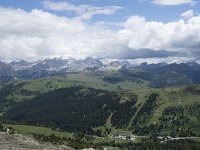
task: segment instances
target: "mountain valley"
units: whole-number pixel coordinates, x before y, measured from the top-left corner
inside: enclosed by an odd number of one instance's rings
[[[49,60],[45,63],[41,62],[35,65],[24,62],[5,64],[1,65],[2,72],[0,84],[0,121],[13,126],[15,129],[15,124],[26,125],[31,125],[45,127],[60,131],[61,133],[65,131],[76,134],[82,134],[94,137],[105,138],[107,139],[109,136],[122,133],[127,134],[136,135],[140,137],[200,137],[200,113],[199,109],[200,105],[200,87],[199,80],[200,65],[196,63],[166,64],[150,64],[144,63],[140,65],[132,65],[128,63],[116,61],[110,62],[106,65],[99,61],[87,58],[84,62],[84,65],[80,65],[80,60],[76,67],[81,67],[78,69],[69,69],[69,66],[63,70],[59,68],[69,62],[65,60]],[[30,134],[40,140],[51,137],[41,137],[42,135]],[[47,74],[40,76],[36,75],[42,72]],[[16,74],[21,76],[8,76]],[[8,69],[8,71],[3,70]]]

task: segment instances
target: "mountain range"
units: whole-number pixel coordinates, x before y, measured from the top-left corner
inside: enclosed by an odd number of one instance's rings
[[[28,79],[33,79],[52,76],[55,75],[61,75],[70,73],[87,72],[92,72],[94,73],[101,72],[118,71],[117,75],[105,78],[113,81],[116,80],[122,80],[118,78],[128,78],[132,77],[141,79],[150,82],[150,86],[154,87],[173,86],[188,84],[196,84],[200,83],[200,64],[196,63],[197,62],[181,63],[180,64],[174,63],[170,64],[164,63],[151,64],[143,63],[139,65],[132,64],[128,61],[120,60],[112,60],[106,61],[101,59],[93,58],[88,58],[77,60],[72,58],[66,59],[57,58],[51,59],[40,60],[33,62],[28,62],[23,60],[19,61],[15,61],[8,63],[0,62],[0,80],[5,80]]]
[[[139,65],[134,65],[127,61],[119,60],[104,60],[91,58],[87,58],[82,60],[71,59],[48,59],[32,62],[21,61],[8,63],[0,62],[0,69],[1,76],[0,85],[0,121],[12,124],[18,124],[39,126],[52,128],[53,130],[66,131],[72,133],[79,133],[97,136],[99,140],[105,139],[109,139],[110,135],[114,135],[119,133],[134,134],[138,136],[153,137],[161,136],[164,137],[170,136],[175,137],[200,137],[200,129],[199,125],[200,121],[200,105],[199,101],[200,93],[200,64],[193,62],[176,64],[178,63],[168,64],[164,63],[152,64],[143,63]]]

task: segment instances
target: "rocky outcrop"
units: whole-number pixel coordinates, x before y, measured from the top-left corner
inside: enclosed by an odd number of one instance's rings
[[[51,144],[45,143],[40,143],[34,139],[20,135],[21,134],[16,134],[10,135],[4,132],[0,132],[0,149],[3,150],[35,150],[67,150],[73,150],[73,149],[68,147],[64,145],[62,145],[56,146]]]

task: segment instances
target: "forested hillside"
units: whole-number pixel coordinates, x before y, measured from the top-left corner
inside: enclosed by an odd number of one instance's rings
[[[150,91],[142,93],[139,96],[136,91],[132,90],[128,91],[111,91],[95,89],[91,88],[79,87],[62,88],[62,89],[55,90],[36,96],[32,99],[17,103],[16,101],[4,114],[3,117],[8,120],[19,123],[31,124],[38,125],[38,124],[67,131],[76,132],[81,132],[89,134],[100,134],[96,132],[95,128],[102,126],[108,127],[108,133],[113,128],[124,129],[139,135],[150,135],[155,134],[160,135],[183,136],[200,136],[199,121],[199,95],[200,97],[199,89],[199,85],[192,85],[181,88],[161,89],[148,90]],[[107,124],[110,121],[111,126]]]
[[[20,104],[14,107],[6,113],[6,118],[18,122],[32,124],[40,124],[53,127],[58,128],[62,130],[73,131],[81,131],[87,133],[92,133],[92,129],[99,126],[103,126],[106,122],[110,114],[113,113],[112,120],[114,126],[122,126],[126,125],[136,110],[134,106],[137,100],[137,96],[133,94],[129,96],[127,94],[127,102],[120,103],[123,97],[124,93],[118,93],[92,89],[87,89],[79,87],[73,88],[60,89],[52,92],[46,93],[36,97],[29,101]]]
[[[199,142],[191,144],[187,143],[182,144],[177,142],[168,142],[162,145],[158,142],[155,142],[159,136],[164,137],[170,136],[173,137],[200,137],[200,110],[200,85],[195,84],[180,86],[170,86],[159,88],[155,88],[151,87],[152,76],[150,76],[145,72],[136,72],[132,70],[114,71],[102,72],[81,72],[31,80],[19,80],[0,81],[0,121],[13,124],[14,128],[18,124],[22,124],[20,131],[24,132],[24,127],[28,127],[26,133],[30,134],[40,141],[47,142],[49,141],[55,143],[59,141],[59,143],[66,142],[72,147],[77,148],[81,148],[106,145],[121,148],[128,147],[136,149],[142,149],[146,147],[167,148],[185,148],[192,149]],[[64,139],[58,136],[52,135],[46,135],[35,133],[30,133],[29,125],[40,126],[42,129],[48,127],[55,131],[62,133],[76,134],[78,139]],[[146,137],[151,137],[154,141],[150,141],[141,142],[137,145],[132,143],[122,142],[117,143],[111,140],[112,135],[119,135],[124,134],[128,137],[133,134],[139,136],[139,141]],[[83,136],[83,139],[79,139]]]

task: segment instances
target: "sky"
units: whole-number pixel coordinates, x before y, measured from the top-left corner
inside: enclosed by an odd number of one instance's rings
[[[33,60],[57,57],[71,57],[76,58],[93,57],[115,59],[132,59],[135,61],[139,61],[143,60],[157,62],[161,61],[163,62],[174,61],[172,62],[198,61],[200,57],[200,0],[0,0],[0,61],[17,60]]]

